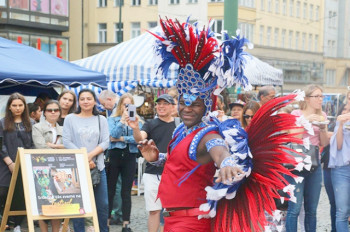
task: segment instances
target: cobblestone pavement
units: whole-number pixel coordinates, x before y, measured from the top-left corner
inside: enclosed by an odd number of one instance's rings
[[[132,199],[131,225],[133,232],[147,232],[147,212],[145,211],[144,198],[143,196],[133,196]],[[331,232],[330,212],[330,208],[329,203],[324,187],[322,187],[321,195],[317,215],[317,232]],[[110,232],[121,232],[122,229],[121,226],[110,226]],[[40,232],[39,228],[36,228],[36,232]],[[24,232],[27,230],[22,230]]]
[[[133,230],[133,232],[147,232],[147,214],[144,207],[144,200],[143,196],[138,197],[133,195],[132,200],[131,227]],[[330,207],[327,195],[324,187],[322,187],[320,199],[318,208],[317,217],[317,232],[330,232],[331,230],[330,211]],[[121,226],[112,226],[110,229],[111,232],[121,232]]]

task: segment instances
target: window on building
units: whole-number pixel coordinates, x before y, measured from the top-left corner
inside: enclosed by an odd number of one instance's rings
[[[221,33],[224,27],[223,28],[224,24],[224,20],[220,19],[216,19],[213,24],[211,29],[216,33],[218,33],[218,36],[217,36],[220,40],[221,38]]]
[[[279,39],[279,29],[277,28],[275,28],[274,35],[274,46],[277,47],[278,47]]]
[[[149,0],[149,5],[158,5],[158,0]]]
[[[296,6],[296,17],[299,18],[300,18],[300,3],[301,5],[300,1],[297,1]]]
[[[101,43],[106,43],[107,41],[107,24],[105,23],[99,23],[98,26],[98,42]]]
[[[271,32],[272,28],[270,27],[268,27],[267,30],[267,46],[270,46],[271,44]]]
[[[148,22],[148,29],[151,29],[156,27],[157,26],[157,22],[155,21],[150,21],[152,22]]]
[[[124,0],[114,0],[114,5],[115,7],[119,7],[121,3],[121,6],[125,5],[124,4]]]
[[[310,4],[309,11],[309,16],[310,20],[313,20],[313,4]]]
[[[249,7],[250,8],[254,8],[255,6],[255,0],[239,0],[238,2],[239,6]]]
[[[131,38],[134,38],[140,35],[141,34],[140,23],[141,22],[132,22],[131,25]]]
[[[296,32],[295,39],[295,49],[298,50],[299,48],[299,42],[300,32]]]
[[[312,49],[312,42],[313,40],[312,39],[313,35],[311,34],[309,34],[308,43],[308,50],[311,51]]]
[[[263,11],[264,11],[265,7],[265,0],[260,0],[260,10]]]
[[[260,45],[263,45],[264,39],[263,41],[264,35],[264,26],[260,25],[259,38]]]
[[[267,8],[268,12],[272,12],[272,0],[267,0],[267,4],[268,4]]]
[[[280,0],[276,0],[275,3],[275,13],[278,14],[279,14],[280,8]]]
[[[169,0],[169,4],[179,4],[180,0]]]
[[[246,38],[251,41],[253,41],[254,26],[253,24],[245,23],[239,23],[238,26],[239,29],[240,27],[241,33],[245,38]]]
[[[107,5],[107,0],[98,0],[98,7],[106,7]]]
[[[290,0],[289,5],[289,16],[293,16],[294,10],[294,0]]]
[[[282,5],[282,13],[283,15],[287,15],[287,5],[286,0],[283,0]]]
[[[316,6],[315,9],[315,20],[318,21],[319,19],[319,6]]]
[[[289,32],[288,43],[288,48],[291,49],[292,47],[293,33],[294,32],[290,30]]]
[[[333,39],[332,41],[332,54],[335,58],[336,54],[336,43]]]
[[[114,39],[116,43],[120,43],[123,42],[123,23],[115,23],[114,25],[115,29],[114,27],[115,34],[114,32],[115,37]],[[120,24],[120,28],[119,30],[119,26]]]
[[[282,31],[281,40],[281,44],[282,48],[285,48],[286,32],[286,31],[284,28]]]
[[[334,69],[326,69],[326,80],[324,81],[326,85],[331,86],[335,86],[336,82],[336,70]]]
[[[306,19],[307,15],[307,3],[304,3],[303,12],[303,19]]]
[[[302,36],[302,50],[305,51],[305,47],[306,43],[305,45],[306,41],[306,33],[303,33]]]
[[[318,52],[318,44],[319,36],[317,35],[315,35],[314,42],[314,47],[315,45],[314,50],[316,52]]]
[[[188,0],[188,3],[191,3],[189,4],[194,3],[198,3],[198,0]]]
[[[131,5],[134,6],[140,6],[141,4],[141,0],[131,0]]]

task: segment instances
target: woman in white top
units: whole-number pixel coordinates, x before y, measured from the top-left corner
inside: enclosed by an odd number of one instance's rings
[[[32,131],[32,136],[34,144],[36,149],[63,149],[64,147],[62,143],[62,134],[63,128],[57,122],[59,118],[61,113],[61,109],[58,102],[54,100],[49,100],[45,105],[43,109],[43,114],[45,119],[38,123],[33,126]],[[51,220],[52,228],[52,232],[58,232],[60,227],[61,220],[57,219]],[[48,226],[47,221],[41,220],[39,222],[40,228],[42,232],[48,232]]]

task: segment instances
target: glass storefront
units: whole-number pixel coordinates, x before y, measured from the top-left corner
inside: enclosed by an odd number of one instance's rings
[[[69,48],[68,43],[68,39],[63,37],[61,38],[56,36],[38,35],[33,35],[22,33],[4,32],[0,32],[0,37],[6,38],[13,41],[22,43],[23,44],[39,49],[44,52],[48,53],[54,56],[59,57],[65,60],[68,60],[68,50]]]
[[[17,20],[25,21],[34,23],[38,23],[42,24],[42,27],[45,28],[45,25],[51,25],[67,27],[68,31],[69,21],[69,0],[5,0],[0,0],[0,19]]]

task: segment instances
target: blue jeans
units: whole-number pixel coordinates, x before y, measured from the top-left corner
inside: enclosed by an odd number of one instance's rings
[[[289,183],[295,185],[294,194],[296,198],[296,203],[289,201],[288,205],[288,209],[286,219],[286,232],[297,232],[297,221],[302,204],[304,198],[305,220],[305,232],[316,232],[316,213],[320,195],[322,178],[322,168],[319,166],[316,170],[304,177],[303,182],[296,184],[294,179],[288,176],[287,175],[286,179]]]
[[[337,232],[349,232],[348,225],[348,218],[350,215],[350,200],[349,196],[350,190],[350,165],[346,165],[348,166],[337,167],[333,169],[331,175],[334,189],[334,193],[336,201],[336,226]]]
[[[101,173],[101,180],[99,184],[94,187],[94,192],[95,202],[97,210],[98,221],[99,223],[99,228],[101,232],[108,232],[109,230],[108,225],[107,227],[108,215],[108,201],[107,184],[106,173],[104,169]],[[75,218],[77,219],[72,219],[73,223],[74,231],[77,232],[85,232],[85,219],[83,218]]]
[[[331,176],[332,169],[328,168],[324,168],[323,170],[324,184],[326,190],[330,205],[331,226],[331,232],[336,232],[336,207],[335,198],[334,194],[332,181]]]

